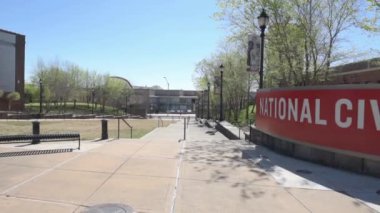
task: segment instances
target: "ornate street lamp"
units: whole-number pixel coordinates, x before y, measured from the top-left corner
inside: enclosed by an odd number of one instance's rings
[[[201,119],[203,119],[204,111],[204,92],[202,89],[201,94],[201,117],[200,115]]]
[[[257,17],[258,19],[258,24],[261,30],[261,35],[260,33],[261,41],[261,54],[260,63],[260,67],[259,76],[260,74],[259,88],[262,89],[263,87],[263,68],[264,50],[264,42],[265,32],[264,34],[267,25],[269,21],[269,16],[266,14],[265,9],[262,9],[261,15]]]
[[[198,94],[197,105],[197,118],[200,118],[200,99]]]
[[[42,114],[42,110],[43,96],[43,87],[42,80],[40,77],[39,82],[40,92],[40,96],[39,111],[40,115]]]
[[[95,89],[92,89],[92,114],[94,114],[94,103],[95,93]]]
[[[207,82],[207,89],[208,87],[207,92],[208,96],[207,111],[207,118],[209,121],[210,117],[210,82]]]
[[[165,80],[167,84],[167,90],[169,90],[169,83],[166,77],[163,77]]]
[[[223,104],[223,75],[224,67],[222,63],[219,67],[220,69],[221,80],[220,85],[220,114],[219,121],[223,121],[224,119]]]
[[[125,114],[127,114],[127,110],[128,100],[128,95],[126,95],[125,102]]]

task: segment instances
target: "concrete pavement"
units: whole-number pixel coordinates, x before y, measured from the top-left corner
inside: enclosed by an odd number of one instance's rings
[[[231,141],[212,129],[198,126],[194,121],[190,122],[185,141],[180,141],[183,137],[183,122],[182,121],[165,128],[158,128],[140,139],[126,139],[97,142],[85,142],[80,151],[33,155],[25,155],[0,157],[0,212],[78,212],[87,211],[91,206],[108,203],[119,203],[131,206],[137,212],[346,212],[373,212],[380,211],[380,188],[380,180],[329,168],[293,159],[276,154],[262,147],[247,144],[238,140]],[[44,148],[42,143],[40,147],[0,145],[0,153]]]

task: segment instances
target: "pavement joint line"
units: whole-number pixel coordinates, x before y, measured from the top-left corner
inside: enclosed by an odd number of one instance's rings
[[[105,185],[105,183],[109,181],[123,165],[124,165],[138,152],[148,144],[152,142],[150,141],[148,142],[146,142],[140,147],[130,156],[114,170],[98,187],[82,202],[84,202],[88,201],[95,193],[99,191],[99,189]],[[79,206],[73,211],[75,212],[81,207]]]
[[[149,155],[150,158],[151,159],[156,158],[157,159],[161,158],[162,159],[177,159],[177,157],[170,157],[166,158],[162,156],[164,155]],[[136,155],[138,156],[133,159],[142,159],[138,157],[141,155]],[[145,159],[149,159],[149,158],[145,158]]]
[[[292,194],[289,190],[291,188],[287,188],[282,186],[283,189],[292,197],[301,205],[309,212],[312,212],[312,210],[307,207],[304,203]]]
[[[141,177],[154,178],[169,179],[175,179],[175,177],[162,176],[150,175],[134,174],[124,173],[120,173],[120,171],[117,175],[123,176],[136,177]]]
[[[182,144],[181,145],[180,157],[178,161],[177,171],[175,184],[173,193],[172,198],[172,203],[170,212],[173,213],[175,212],[175,206],[177,194],[177,192],[179,184],[179,180],[181,165],[183,160],[183,156],[185,151],[186,144],[186,140],[181,141]],[[189,131],[190,129],[188,125],[187,130],[185,129],[186,132],[191,132]]]
[[[26,200],[30,201],[43,203],[56,204],[67,206],[71,206],[76,207],[80,205],[79,203],[63,202],[64,201],[48,200],[35,198],[22,196],[8,195],[3,195],[0,197],[8,198],[24,200]]]
[[[50,168],[48,168],[40,173],[32,177],[17,184],[1,192],[0,194],[5,194],[11,191],[16,189],[21,186],[32,181],[37,178],[52,171],[68,162],[69,162],[77,158],[78,158],[88,152],[80,152],[79,154],[62,162],[57,164],[54,166]]]
[[[137,156],[132,159],[139,159],[146,160],[144,159],[148,160],[161,159],[169,159],[174,160],[178,158],[176,157],[170,157],[158,156],[154,156],[142,157],[137,155]]]
[[[45,166],[46,167],[42,166],[31,166],[23,165],[15,163],[9,163],[5,162],[7,163],[3,163],[3,165],[13,166],[22,167],[30,168],[43,169],[48,168]]]
[[[214,181],[212,182],[219,183],[228,183],[230,184],[241,183],[241,181],[231,182],[233,181],[220,181],[206,180],[190,178],[180,178],[181,180],[188,181],[202,182],[206,182],[208,183]],[[263,187],[272,188],[281,188],[281,186],[277,185],[261,184],[254,183],[250,183],[250,185]]]
[[[76,172],[89,173],[104,174],[110,174],[113,172],[97,171],[86,170],[72,169],[58,168],[55,170],[63,171]]]

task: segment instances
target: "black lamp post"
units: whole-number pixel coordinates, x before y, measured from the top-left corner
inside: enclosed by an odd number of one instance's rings
[[[94,103],[95,91],[96,90],[92,89],[92,114],[94,114]]]
[[[198,98],[197,101],[197,116],[199,119],[200,115],[200,98]]]
[[[269,16],[266,14],[265,9],[263,9],[259,17],[258,15],[258,24],[261,30],[261,35],[260,33],[261,41],[261,54],[260,63],[260,67],[259,76],[260,74],[259,88],[262,89],[263,87],[263,68],[264,50],[264,39],[265,35],[264,33],[267,25],[269,21]]]
[[[204,91],[201,91],[201,117],[200,115],[201,119],[203,119],[204,111]]]
[[[42,89],[43,90],[42,80],[40,77],[39,81],[40,93],[40,98],[39,109],[39,113],[42,114],[42,109],[43,97],[43,93]]]
[[[169,83],[166,77],[163,77],[165,80],[167,84],[167,90],[169,90]]]
[[[207,109],[207,118],[209,121],[210,117],[210,82],[207,82],[207,89],[208,87],[207,92],[208,96]]]
[[[219,120],[222,121],[224,120],[223,104],[223,75],[224,67],[222,63],[219,68],[220,68],[221,79],[220,86],[220,115]]]
[[[128,100],[128,96],[126,96],[125,101],[125,114],[127,114],[127,108]]]

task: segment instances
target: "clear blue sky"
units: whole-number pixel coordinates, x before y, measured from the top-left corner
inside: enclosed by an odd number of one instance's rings
[[[164,88],[168,87],[163,76],[167,77],[171,89],[194,89],[192,78],[196,62],[214,53],[225,34],[219,23],[210,18],[217,9],[214,0],[140,0],[136,1],[118,0],[106,1],[102,0],[35,0],[31,1],[19,0],[0,0],[1,9],[0,18],[0,28],[26,35],[26,81],[31,76],[39,58],[47,62],[56,60],[73,62],[84,68],[127,78],[135,85],[144,86],[158,85]]]
[[[166,83],[163,77],[167,77],[171,89],[194,89],[192,78],[196,62],[215,53],[226,34],[221,23],[214,21],[211,17],[217,9],[215,0],[94,0],[0,0],[0,28],[26,35],[26,80],[31,76],[39,58],[47,62],[51,62],[56,60],[72,62],[90,70],[121,76],[130,80],[132,84],[142,86],[149,86],[158,85],[166,89]],[[369,37],[365,36],[357,30],[351,30],[343,33],[344,41],[340,47],[349,51],[366,52],[372,48],[378,50],[380,46],[379,34]],[[370,55],[366,57],[379,57],[379,52]]]

